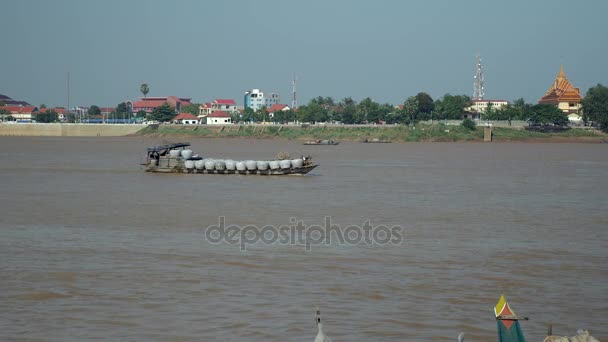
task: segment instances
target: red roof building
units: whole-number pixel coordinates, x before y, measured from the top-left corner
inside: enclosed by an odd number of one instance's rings
[[[199,122],[199,118],[194,115],[190,113],[181,113],[174,117],[175,118],[171,121],[178,124],[198,124]]]
[[[136,113],[143,110],[145,112],[149,114],[156,108],[162,106],[165,102],[172,108],[178,112],[180,112],[183,106],[191,104],[191,98],[180,98],[173,96],[169,96],[167,97],[150,97],[142,98],[138,101],[128,101],[126,105],[130,105],[133,113]]]
[[[205,103],[199,107],[199,117],[204,117],[209,115],[215,112],[220,111],[227,112],[231,114],[239,113],[238,107],[235,101],[231,99],[217,99],[213,101]]]
[[[216,111],[206,116],[206,120],[207,124],[231,124],[232,122],[231,115],[223,111]]]
[[[35,106],[3,106],[2,109],[9,111],[12,117],[16,120],[22,120],[31,121],[33,117],[38,113],[38,108]]]
[[[285,104],[275,104],[273,105],[267,109],[268,114],[269,113],[272,113],[280,111],[286,111],[290,110],[290,107]]]

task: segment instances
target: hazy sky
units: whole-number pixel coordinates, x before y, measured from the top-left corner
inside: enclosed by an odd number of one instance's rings
[[[244,91],[255,88],[278,93],[283,103],[291,104],[291,82],[294,71],[298,76],[298,103],[303,104],[315,96],[332,96],[336,101],[348,96],[358,100],[369,96],[377,102],[397,104],[423,90],[435,98],[447,93],[471,95],[476,53],[480,53],[485,67],[486,98],[511,100],[521,97],[533,103],[546,92],[562,63],[569,79],[584,92],[597,83],[608,84],[608,0],[573,1],[549,0],[431,0],[417,1],[395,0],[252,0],[217,1],[121,0],[2,0],[0,27],[3,39],[0,55],[0,93],[38,105],[66,106],[66,78],[69,70],[71,78],[70,105],[114,106],[121,101],[138,98],[140,83],[148,83],[151,90],[148,96],[172,95],[192,98],[196,103],[221,98],[232,98],[242,105]]]

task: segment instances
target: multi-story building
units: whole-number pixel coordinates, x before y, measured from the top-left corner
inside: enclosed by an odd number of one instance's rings
[[[199,106],[199,118],[203,118],[213,113],[218,111],[222,111],[231,114],[235,114],[239,113],[238,107],[235,101],[231,99],[215,99],[214,101],[205,103]]]
[[[258,89],[253,89],[244,93],[244,108],[251,108],[254,112],[262,108],[268,108],[280,102],[280,96],[274,93],[265,93]]]

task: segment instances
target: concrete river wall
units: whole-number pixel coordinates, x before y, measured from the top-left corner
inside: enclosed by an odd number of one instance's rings
[[[76,137],[81,136],[85,137],[88,136],[124,136],[135,133],[147,126],[139,124],[92,124],[48,123],[0,123],[0,136],[72,136]]]

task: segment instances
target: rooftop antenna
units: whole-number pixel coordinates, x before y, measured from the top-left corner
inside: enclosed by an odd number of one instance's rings
[[[474,77],[473,100],[483,100],[484,92],[484,80],[483,67],[481,63],[481,58],[479,54],[477,54],[476,59],[476,73]]]
[[[298,109],[297,108],[297,102],[296,89],[297,77],[295,73],[295,71],[293,75],[292,86],[292,110]]]

